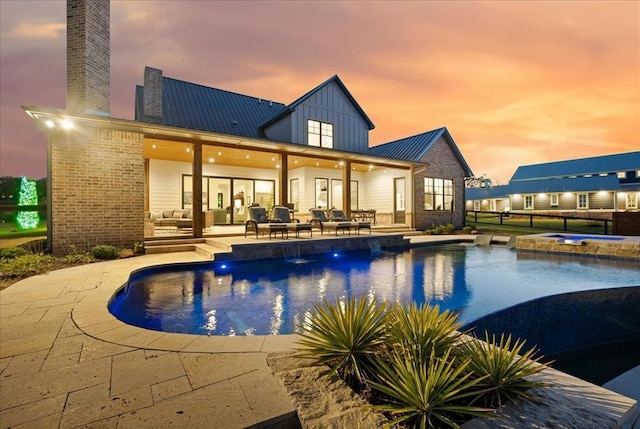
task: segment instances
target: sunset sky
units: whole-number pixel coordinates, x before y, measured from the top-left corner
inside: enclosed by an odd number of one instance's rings
[[[369,134],[372,145],[446,126],[475,174],[484,175],[505,183],[519,165],[640,150],[640,1],[625,1],[456,1],[390,2],[343,1],[219,2],[207,1],[111,1],[111,117],[134,119],[134,85],[141,84],[145,65],[162,69],[165,76],[286,103],[290,102],[336,73],[377,127]],[[39,178],[46,176],[46,138],[34,128],[20,105],[66,107],[66,3],[62,1],[24,1],[0,0],[0,175]]]

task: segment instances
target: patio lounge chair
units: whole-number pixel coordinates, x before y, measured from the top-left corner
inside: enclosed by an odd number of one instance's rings
[[[260,232],[261,234],[269,233],[270,240],[272,236],[280,232],[282,237],[288,236],[287,225],[280,223],[276,223],[270,222],[267,216],[266,209],[263,207],[258,206],[248,207],[249,218],[245,223],[245,238],[249,231],[255,232],[257,239]]]
[[[360,233],[360,229],[368,229],[371,235],[371,223],[366,221],[359,221],[355,219],[349,220],[346,216],[343,210],[335,209],[330,210],[330,221],[343,222],[351,222],[351,228],[355,229],[358,234]]]
[[[297,239],[298,238],[300,231],[308,231],[310,236],[312,236],[312,223],[300,223],[299,219],[290,219],[289,208],[284,206],[274,206],[272,210],[272,222],[281,223],[285,224],[288,231],[294,231]]]
[[[345,230],[350,234],[352,223],[348,221],[330,221],[326,216],[324,210],[315,208],[311,208],[309,211],[312,217],[311,222],[312,226],[319,228],[322,235],[325,229],[330,230],[335,230],[336,236],[338,232],[341,229],[344,235]]]

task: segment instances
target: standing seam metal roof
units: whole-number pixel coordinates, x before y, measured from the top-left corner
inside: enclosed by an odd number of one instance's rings
[[[170,78],[163,77],[163,125],[192,129],[253,138],[265,138],[260,129],[260,124],[273,116],[284,108],[284,104],[182,81]]]
[[[446,126],[427,132],[371,147],[369,153],[376,156],[405,160],[413,162],[422,162],[427,153],[431,147],[440,137],[444,136],[464,170],[467,176],[471,176],[472,172],[447,129]]]
[[[510,181],[539,179],[575,175],[594,174],[635,170],[640,170],[640,151],[633,152],[570,160],[522,166],[518,167]]]

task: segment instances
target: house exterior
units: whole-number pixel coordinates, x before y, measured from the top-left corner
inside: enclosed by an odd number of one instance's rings
[[[464,224],[464,178],[473,175],[447,128],[441,128],[369,148],[368,132],[375,126],[338,76],[334,75],[289,104],[243,95],[163,76],[161,69],[146,67],[143,84],[135,89],[135,121],[109,117],[109,52],[109,1],[68,0],[67,109],[34,106],[22,107],[48,139],[49,242],[54,253],[64,253],[68,247],[107,244],[127,247],[156,233],[150,215],[180,210],[180,217],[188,212],[190,221],[182,218],[178,225],[189,223],[188,236],[203,237],[216,225],[245,223],[248,205],[291,204],[295,216],[305,220],[311,207],[340,208],[349,214],[375,209],[377,223],[425,229],[442,223]]]
[[[466,209],[477,211],[505,211],[552,214],[560,214],[577,213],[596,217],[600,214],[608,218],[613,211],[638,211],[640,207],[640,151],[546,163],[520,166],[510,180],[508,185],[498,186],[489,186],[467,189]]]

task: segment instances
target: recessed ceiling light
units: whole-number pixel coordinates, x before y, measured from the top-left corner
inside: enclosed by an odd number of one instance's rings
[[[49,119],[45,121],[45,125],[49,128],[53,128],[55,124],[54,123],[52,120]]]

